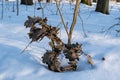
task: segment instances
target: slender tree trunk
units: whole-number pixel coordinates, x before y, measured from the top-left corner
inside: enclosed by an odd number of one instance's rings
[[[93,2],[96,2],[96,0],[93,0]]]
[[[120,0],[116,0],[116,2],[120,2]]]
[[[2,8],[1,15],[1,19],[3,19],[4,11],[4,1],[2,0],[2,6],[1,4]]]
[[[17,13],[17,17],[19,14],[19,0],[16,1]]]
[[[70,29],[68,37],[68,44],[71,44],[72,40],[72,36],[73,30],[75,26],[77,18],[79,8],[80,0],[76,0],[76,4],[74,12],[73,19]]]
[[[33,0],[21,0],[21,4],[28,5],[33,5]]]
[[[95,11],[100,12],[104,14],[109,14],[109,0],[98,0],[97,2],[97,6]]]
[[[92,1],[90,0],[81,0],[81,3],[91,6],[92,6]]]
[[[13,0],[13,10],[11,11],[15,12],[15,2]]]
[[[52,1],[50,0],[46,0],[47,3],[50,3]]]

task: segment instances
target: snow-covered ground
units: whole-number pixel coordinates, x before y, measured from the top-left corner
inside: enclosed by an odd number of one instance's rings
[[[79,13],[82,18],[85,30],[87,37],[84,37],[82,29],[82,23],[80,18],[78,17],[77,23],[75,28],[74,31],[73,38],[73,42],[78,42],[83,44],[82,47],[84,52],[85,52],[92,56],[92,58],[94,62],[94,67],[92,67],[87,63],[86,58],[84,55],[80,56],[80,60],[78,63],[79,66],[77,71],[69,71],[60,73],[49,71],[46,66],[41,61],[41,57],[45,51],[45,49],[50,49],[47,42],[49,41],[48,39],[44,38],[41,42],[37,43],[32,43],[29,47],[25,52],[21,54],[21,52],[26,46],[29,42],[28,36],[27,34],[29,30],[25,28],[24,23],[27,18],[27,15],[32,16],[34,16],[34,6],[27,6],[21,5],[19,6],[20,10],[19,16],[16,16],[16,9],[14,13],[13,11],[12,2],[10,3],[6,3],[4,6],[4,16],[3,20],[0,20],[0,80],[119,80],[120,78],[120,33],[118,33],[114,30],[120,29],[120,26],[117,26],[111,29],[107,34],[102,32],[106,30],[111,26],[117,23],[119,21],[116,18],[120,17],[120,3],[119,5],[115,3],[110,4],[110,15],[107,15],[99,13],[94,11],[95,9],[95,5],[94,3],[91,7],[81,4],[80,7],[80,11]],[[43,4],[43,6],[46,6],[44,10],[45,11],[45,15],[48,19],[48,24],[55,26],[59,24],[61,21],[59,14],[57,16],[56,13],[56,9],[55,4]],[[64,18],[67,23],[68,21],[68,26],[70,26],[71,25],[74,6],[75,5],[63,4],[62,3],[61,7]],[[64,42],[67,42],[67,38],[63,25],[59,25],[60,29],[59,35]],[[35,10],[35,15],[38,16],[42,16],[41,11],[39,11]],[[1,15],[1,6],[0,8],[0,17]],[[64,59],[62,59],[61,62],[64,63]],[[103,56],[105,59],[105,61],[102,60]],[[39,7],[38,4],[37,7]]]

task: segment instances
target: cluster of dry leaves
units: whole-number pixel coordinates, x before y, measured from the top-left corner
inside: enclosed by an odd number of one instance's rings
[[[81,47],[82,45],[78,43],[72,44],[66,44],[58,37],[58,33],[59,29],[58,27],[53,27],[47,24],[47,18],[41,19],[43,18],[37,17],[32,17],[28,16],[28,20],[25,20],[27,21],[23,24],[27,27],[25,28],[30,28],[30,32],[28,34],[30,39],[32,39],[31,43],[32,42],[36,41],[40,41],[45,37],[46,37],[50,39],[49,45],[51,48],[51,50],[47,50],[45,54],[43,55],[42,60],[43,63],[47,64],[49,69],[56,72],[59,72],[71,70],[76,70],[77,68],[77,61],[79,60],[79,56],[82,54],[84,54]],[[65,58],[69,60],[68,65],[69,66],[62,67],[58,57],[62,52],[65,56]],[[93,63],[90,56],[86,54],[85,55],[87,56],[88,60],[89,63],[93,65]],[[36,24],[40,24],[39,25],[37,28]]]

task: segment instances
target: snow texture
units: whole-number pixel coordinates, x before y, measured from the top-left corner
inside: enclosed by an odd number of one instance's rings
[[[0,80],[119,80],[120,78],[120,34],[115,31],[116,30],[120,29],[120,26],[116,26],[111,29],[108,33],[104,33],[109,27],[117,23],[119,21],[116,18],[120,17],[120,5],[115,3],[111,3],[110,6],[110,15],[107,15],[93,11],[95,10],[96,3],[95,5],[94,3],[92,7],[81,4],[80,7],[80,11],[79,13],[83,21],[83,23],[87,37],[84,37],[81,20],[78,16],[77,21],[77,23],[74,30],[73,35],[73,42],[77,42],[82,43],[82,45],[83,51],[92,56],[92,58],[94,62],[94,66],[92,68],[89,63],[88,65],[85,55],[80,56],[80,60],[78,63],[78,67],[77,71],[71,71],[63,72],[59,73],[50,71],[45,64],[42,63],[41,58],[45,51],[45,49],[51,49],[48,45],[49,40],[45,37],[41,42],[37,43],[33,43],[29,46],[25,52],[21,54],[21,52],[26,46],[30,41],[27,34],[29,30],[25,28],[24,23],[26,19],[27,21],[27,16],[34,16],[34,15],[38,16],[42,16],[41,10],[35,10],[34,9],[34,5],[32,6],[28,6],[20,5],[19,7],[20,9],[19,16],[16,16],[16,8],[14,13],[13,10],[12,2],[6,2],[4,5],[4,15],[3,19],[4,20],[0,19]],[[48,19],[48,24],[55,26],[59,24],[61,21],[59,14],[54,3],[48,4],[44,4],[43,2],[42,6],[45,6],[44,11],[45,11],[45,15]],[[74,4],[61,4],[61,9],[66,23],[67,21],[68,23],[68,27],[69,27],[72,21],[72,17],[74,8]],[[59,25],[60,29],[59,35],[62,40],[67,43],[67,36],[63,26]],[[61,58],[61,61],[64,65],[67,61],[63,58]],[[103,61],[102,59],[104,56],[105,60]],[[40,6],[37,4],[36,8]],[[1,9],[0,11],[0,17],[1,15]]]

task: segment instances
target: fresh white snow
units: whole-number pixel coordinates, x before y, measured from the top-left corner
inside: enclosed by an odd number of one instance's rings
[[[45,49],[51,49],[48,45],[49,40],[45,37],[41,42],[37,43],[33,43],[29,46],[25,52],[21,54],[21,52],[26,46],[30,41],[27,34],[29,30],[25,28],[24,23],[26,19],[27,21],[27,16],[34,16],[34,5],[32,6],[28,6],[20,5],[19,7],[20,9],[19,16],[16,16],[16,9],[14,13],[13,11],[12,2],[8,3],[4,3],[4,16],[3,21],[1,18],[0,21],[0,80],[119,80],[120,78],[120,33],[118,33],[114,30],[120,29],[120,26],[113,27],[106,35],[103,31],[107,30],[109,27],[117,23],[120,20],[116,19],[116,18],[120,17],[120,4],[112,3],[110,5],[110,15],[106,15],[101,13],[95,12],[95,5],[94,3],[92,7],[81,4],[80,7],[80,15],[82,18],[85,30],[87,37],[84,37],[84,35],[82,29],[82,23],[80,18],[78,17],[77,23],[74,30],[73,35],[73,42],[77,42],[82,43],[82,45],[83,51],[92,56],[92,58],[94,62],[94,67],[91,67],[89,63],[88,65],[85,55],[80,56],[80,60],[78,63],[78,70],[76,71],[70,71],[58,73],[59,72],[53,72],[49,70],[48,69],[45,64],[42,63],[41,58],[45,51]],[[45,15],[48,19],[48,24],[55,26],[59,24],[61,20],[58,12],[57,16],[56,13],[56,9],[55,4],[42,4],[42,6],[46,6],[44,10],[45,11]],[[68,26],[70,26],[72,19],[74,5],[66,4],[61,4],[61,7],[65,22],[68,22]],[[67,42],[67,36],[63,26],[59,25],[60,29],[59,35],[64,42]],[[41,11],[42,10],[39,11],[35,10],[35,15],[38,16],[42,16]],[[1,4],[0,6],[0,17],[1,15]],[[62,63],[65,63],[66,59],[65,61],[63,58]],[[102,61],[103,56],[105,59],[105,61]],[[38,3],[36,7],[39,7]]]

